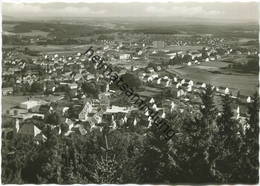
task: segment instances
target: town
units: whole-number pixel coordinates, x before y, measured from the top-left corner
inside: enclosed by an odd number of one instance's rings
[[[173,159],[167,170],[176,170],[176,183],[189,181],[200,182],[232,183],[239,178],[222,177],[218,179],[218,175],[228,170],[220,168],[208,177],[199,177],[201,171],[181,177],[184,168],[195,170],[187,165],[178,164],[174,158],[179,152],[192,147],[185,147],[185,142],[193,143],[204,148],[201,141],[197,142],[195,136],[199,130],[211,130],[210,134],[217,137],[210,142],[212,146],[207,146],[207,153],[212,154],[214,141],[227,135],[229,140],[242,139],[252,128],[251,124],[252,113],[259,113],[252,105],[258,106],[258,62],[259,58],[258,37],[254,38],[255,30],[251,31],[239,30],[242,39],[232,32],[229,37],[218,33],[193,33],[184,26],[182,33],[157,33],[156,29],[149,32],[145,30],[130,31],[122,29],[115,31],[94,32],[90,35],[79,34],[80,37],[73,37],[72,26],[75,32],[81,32],[80,26],[62,23],[57,24],[25,22],[33,28],[27,33],[19,22],[5,21],[3,25],[2,74],[2,148],[6,153],[2,157],[2,170],[5,165],[8,169],[2,171],[2,181],[8,183],[131,183],[135,180],[134,173],[128,173],[132,168],[125,171],[119,166],[121,160],[126,167],[131,167],[123,157],[133,158],[152,155],[164,161],[164,153],[170,152]],[[113,81],[108,81],[105,75],[100,71],[97,63],[92,63],[86,51],[90,46],[105,62],[113,67],[113,71],[152,109],[140,110],[133,99],[127,98],[123,89],[119,88]],[[163,135],[153,125],[155,121],[150,113],[154,111],[171,126],[175,133],[167,133],[168,141],[163,141]],[[54,164],[65,157],[66,165],[64,169],[57,165],[57,173],[44,178],[48,167],[43,160],[44,154],[52,158],[49,163]],[[145,175],[137,183],[162,183],[158,175],[150,176],[146,172],[149,166],[147,161],[146,169],[137,169]],[[209,155],[204,159],[198,158],[198,162],[205,161],[213,163],[210,171],[215,169],[221,159],[207,159]],[[94,168],[80,158],[90,148],[86,159],[98,161]],[[68,29],[63,34],[70,37],[59,37],[59,28],[63,26]],[[148,151],[149,143],[161,150]],[[50,26],[47,31],[41,28],[40,24]],[[200,140],[207,139],[202,131]],[[208,129],[207,123],[212,123],[212,129]],[[183,155],[178,161],[187,161]],[[235,125],[229,129],[225,129],[226,125]],[[166,183],[172,183],[171,178],[167,179]],[[63,149],[59,157],[58,148]],[[43,182],[39,181],[38,175],[43,178]],[[19,157],[19,163],[12,162]],[[99,155],[91,155],[100,153],[101,158],[99,162]],[[251,177],[246,183],[252,183]],[[223,28],[228,33],[229,27]],[[18,153],[24,153],[21,157]],[[56,175],[68,175],[64,177]],[[35,151],[37,155],[32,156]],[[248,108],[252,108],[249,113]],[[110,172],[109,168],[115,173]]]
[[[39,128],[33,124],[19,125],[27,119],[38,118],[43,120],[47,116],[58,115],[64,119],[70,130],[66,131],[63,135],[68,135],[77,131],[82,135],[87,135],[87,125],[90,131],[96,129],[102,131],[103,127],[107,125],[112,129],[128,125],[135,126],[142,118],[146,118],[147,123],[143,127],[148,129],[151,125],[152,119],[144,116],[137,116],[136,109],[129,103],[123,104],[120,92],[112,88],[104,79],[103,75],[98,73],[97,66],[92,66],[85,60],[89,57],[83,55],[84,51],[78,52],[73,55],[62,55],[57,54],[40,56],[34,59],[28,64],[19,58],[23,53],[20,51],[3,50],[4,56],[3,85],[8,85],[12,84],[12,86],[3,87],[3,96],[12,95],[24,95],[25,100],[12,107],[5,110],[5,116],[16,124],[7,127],[5,131],[29,134],[34,137],[38,135],[44,137]],[[153,108],[161,113],[161,118],[166,118],[169,113],[176,112],[189,112],[194,113],[199,112],[200,100],[198,93],[205,88],[207,83],[181,77],[177,72],[169,71],[175,66],[180,67],[212,63],[220,63],[221,58],[231,55],[246,55],[255,57],[259,54],[257,50],[242,50],[222,47],[224,43],[223,39],[210,37],[208,38],[200,38],[197,40],[209,40],[205,43],[214,43],[213,47],[207,46],[201,48],[201,51],[172,51],[164,47],[166,41],[154,41],[149,45],[146,43],[132,43],[122,42],[118,43],[101,39],[98,53],[106,57],[110,64],[117,65],[119,74],[126,78],[125,80],[134,88],[138,88],[138,93],[145,99],[150,99]],[[236,117],[241,122],[245,121],[247,113],[240,111],[244,104],[251,102],[251,95],[241,94],[238,90],[233,88],[213,85],[213,87],[216,91],[216,99],[227,94],[231,94],[232,99],[239,100],[235,108]],[[155,58],[164,59],[163,61],[168,58],[168,62],[164,64],[148,62]],[[176,42],[174,46],[186,42],[181,40]],[[59,124],[55,119],[52,124],[55,126]],[[99,112],[100,108],[104,108],[104,114]],[[102,120],[104,115],[107,120]],[[140,63],[137,61],[145,61]]]

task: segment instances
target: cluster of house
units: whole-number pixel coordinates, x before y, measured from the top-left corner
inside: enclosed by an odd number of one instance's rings
[[[148,85],[156,85],[157,87],[164,88],[171,88],[172,92],[174,92],[172,95],[173,97],[178,98],[185,96],[189,93],[195,92],[199,92],[201,89],[205,89],[207,84],[204,82],[194,82],[193,80],[187,79],[182,78],[177,75],[171,76],[171,77],[164,75],[166,76],[161,76],[160,73],[161,68],[159,64],[158,66],[154,67],[149,67],[148,69],[148,73],[139,73],[139,77],[142,81]],[[212,88],[216,90],[217,95],[219,95],[223,96],[226,94],[230,94],[232,98],[237,99],[236,95],[238,94],[238,90],[233,89],[231,90],[230,88],[221,86],[212,86]],[[244,102],[250,103],[251,101],[251,97],[249,96],[247,97],[243,96],[244,100]]]
[[[111,131],[123,126],[132,127],[145,122],[147,128],[151,127],[152,121],[147,112],[141,113],[134,106],[128,107],[124,107],[120,106],[116,103],[110,103],[111,98],[118,98],[117,93],[108,87],[98,95],[98,99],[91,99],[82,92],[81,85],[85,81],[90,82],[101,83],[104,77],[89,68],[86,69],[87,57],[79,53],[72,55],[61,55],[57,54],[51,55],[45,55],[38,58],[34,58],[30,63],[20,60],[18,56],[9,51],[4,61],[3,67],[7,69],[3,71],[3,81],[10,81],[10,78],[15,77],[14,82],[16,86],[23,86],[25,82],[31,85],[35,82],[40,82],[44,92],[48,92],[56,98],[54,102],[58,103],[64,99],[66,93],[62,87],[66,87],[69,91],[72,98],[68,104],[61,107],[59,111],[55,108],[51,106],[53,101],[46,98],[37,100],[33,99],[23,102],[19,105],[8,110],[5,115],[13,119],[13,131],[19,134],[29,135],[36,137],[46,138],[38,127],[32,123],[26,123],[26,119],[36,118],[43,121],[47,115],[59,112],[62,118],[62,123],[66,125],[68,129],[64,132],[61,126],[57,126],[57,123],[50,123],[53,130],[57,130],[58,133],[67,136],[76,133],[84,135],[93,130],[103,131],[107,126]],[[170,88],[172,98],[162,101],[156,98],[150,98],[149,103],[153,109],[159,112],[161,118],[166,118],[170,116],[172,112],[183,112],[188,109],[191,112],[196,112],[194,102],[199,104],[197,93],[206,87],[206,83],[180,78],[179,76],[168,77],[167,75],[162,76],[157,72],[163,69],[158,64],[155,70],[152,66],[147,68],[148,72],[139,71],[139,78],[149,87]],[[104,47],[95,51],[112,62],[118,60],[126,61],[151,58],[162,53],[163,56],[170,59],[184,58],[188,56],[187,64],[198,63],[201,58],[207,61],[212,61],[221,56],[221,51],[214,48],[205,48],[201,51],[186,52],[185,54],[180,51],[175,52],[164,49],[167,43],[163,41],[154,41],[150,47],[144,42],[132,44],[128,42],[121,43],[111,42],[106,42]],[[231,94],[231,90],[227,87],[213,87],[219,95]],[[14,92],[13,87],[3,87],[3,95],[9,95]],[[236,117],[241,119],[239,106],[236,110]],[[232,49],[224,49],[224,55],[233,52]],[[218,39],[211,42],[212,45],[223,41]],[[251,98],[247,96],[246,101],[251,103]],[[2,131],[4,132],[11,131],[6,129]],[[127,69],[121,69],[122,73]],[[232,94],[236,95],[233,89]],[[234,100],[237,97],[233,96]]]
[[[187,79],[182,78],[177,75],[173,75],[169,76],[165,75],[161,75],[160,72],[161,66],[158,67],[149,67],[147,72],[139,73],[139,78],[143,81],[144,85],[149,86],[155,87],[164,91],[167,87],[170,91],[170,98],[172,102],[171,106],[174,101],[179,104],[175,104],[174,108],[179,110],[182,114],[184,108],[186,111],[188,107],[193,109],[188,112],[196,114],[201,106],[201,99],[197,94],[206,89],[207,84],[203,82],[194,82],[193,80]],[[252,99],[250,96],[246,96],[238,95],[238,90],[231,89],[227,87],[217,86],[210,87],[215,90],[217,97],[222,97],[229,93],[231,98],[235,100],[239,99],[239,102],[243,104],[251,103]],[[245,128],[246,126],[246,111],[241,109],[241,105],[237,105],[233,108],[235,113],[234,118],[242,123]],[[221,108],[221,104],[220,99],[216,98],[215,104]],[[180,101],[184,106],[177,107],[180,105]],[[217,115],[221,115],[220,111]],[[237,95],[240,97],[235,96]]]
[[[101,132],[106,129],[113,130],[123,127],[129,128],[130,127],[135,127],[140,124],[145,128],[150,128],[152,124],[152,120],[147,111],[144,113],[139,112],[137,108],[132,106],[128,107],[123,107],[116,104],[110,104],[110,99],[113,94],[108,88],[106,91],[99,94],[99,99],[82,99],[80,103],[73,102],[72,106],[60,106],[59,109],[52,106],[53,102],[40,99],[29,99],[12,108],[8,109],[5,114],[5,117],[12,119],[12,125],[3,129],[3,138],[7,137],[11,133],[17,135],[25,135],[30,136],[37,140],[46,140],[46,136],[43,134],[41,129],[33,122],[26,122],[30,119],[36,119],[45,122],[48,115],[59,112],[62,119],[62,124],[66,126],[67,130],[63,132],[62,125],[55,123],[44,123],[48,125],[60,135],[68,136],[74,133],[80,135],[86,135],[94,130]],[[161,113],[162,118],[167,117],[164,109],[160,108],[156,105],[155,100],[151,97],[150,103],[155,110]],[[145,116],[148,124],[143,126],[143,120]],[[175,106],[173,102],[171,104],[171,113]],[[58,105],[62,98],[55,101]]]

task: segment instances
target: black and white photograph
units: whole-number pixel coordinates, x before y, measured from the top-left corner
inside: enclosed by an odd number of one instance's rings
[[[1,112],[1,184],[149,184],[156,185],[259,184],[259,7],[260,3],[256,1],[190,1],[138,0],[132,1],[74,0],[4,0],[1,4],[2,30],[1,81],[2,85]]]

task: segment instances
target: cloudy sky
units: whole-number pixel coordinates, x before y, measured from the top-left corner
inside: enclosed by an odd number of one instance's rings
[[[3,15],[14,17],[52,17],[173,17],[199,18],[231,20],[252,21],[256,21],[259,19],[258,8],[258,4],[255,2],[246,2],[242,3],[236,2],[223,3],[219,2],[207,3],[198,3],[194,2],[188,3],[148,3],[27,3],[19,3],[3,3],[2,7]]]

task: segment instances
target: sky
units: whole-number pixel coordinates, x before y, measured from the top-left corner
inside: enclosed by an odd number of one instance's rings
[[[255,2],[233,2],[225,3],[221,2],[201,3],[196,2],[172,3],[174,2],[166,3],[157,3],[159,2],[151,3],[102,3],[54,3],[19,3],[15,2],[11,3],[4,2],[2,5],[3,16],[18,17],[16,18],[27,17],[170,17],[175,18],[182,17],[194,19],[201,18],[224,20],[229,20],[254,21],[258,21],[259,17],[258,10],[260,5]]]

